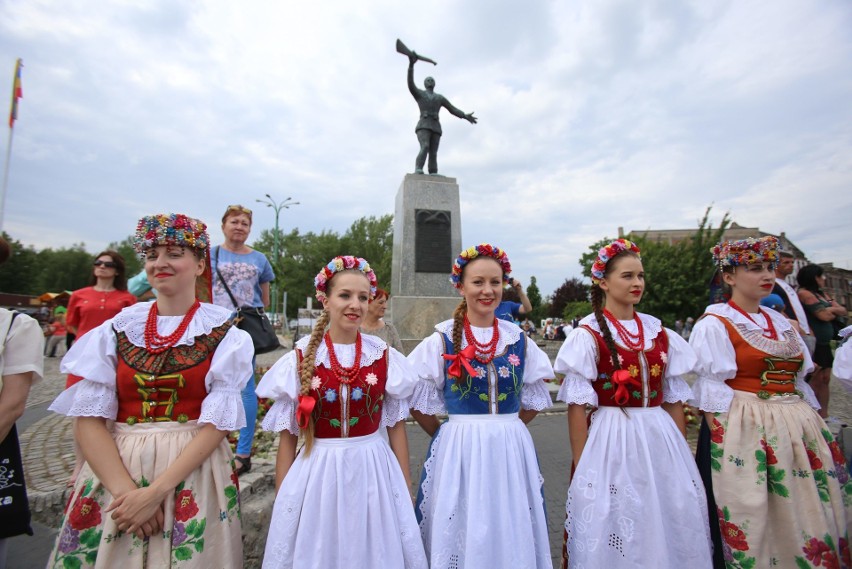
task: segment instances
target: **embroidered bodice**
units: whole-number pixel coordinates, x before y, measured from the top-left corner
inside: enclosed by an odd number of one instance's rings
[[[760,331],[735,324],[723,317],[714,314],[725,326],[734,349],[737,367],[735,376],[727,381],[727,385],[736,390],[755,393],[762,398],[768,398],[774,394],[788,394],[796,392],[796,378],[804,363],[804,358],[795,330],[789,329],[780,335],[777,340],[767,338]]]
[[[334,373],[324,364],[316,365],[312,385],[312,391],[317,401],[313,414],[315,422],[315,436],[319,438],[345,438],[372,434],[378,429],[381,423],[388,372],[388,353],[386,348],[380,358],[367,365],[361,367],[357,378],[348,384],[342,383]],[[299,363],[302,359],[302,351],[298,350]]]
[[[211,334],[197,337],[192,344],[177,345],[159,354],[154,354],[132,343],[124,332],[116,332],[117,344],[116,386],[118,401],[118,413],[115,421],[131,424],[139,422],[155,422],[196,420],[200,417],[202,403],[208,394],[205,381],[215,350],[231,326],[229,321],[211,330]]]
[[[629,398],[626,404],[620,406],[614,399],[618,386],[612,379],[614,369],[609,350],[601,333],[588,325],[583,326],[595,339],[599,356],[597,364],[598,376],[592,385],[598,396],[598,406],[652,407],[661,405],[663,401],[663,381],[668,361],[668,336],[664,333],[657,334],[648,348],[638,351],[627,349],[616,342],[615,344],[621,368],[630,374],[629,384],[625,384]]]
[[[526,338],[525,334],[520,334],[519,340],[512,344],[507,344],[487,365],[471,358],[470,364],[477,374],[474,378],[463,365],[461,382],[447,375],[442,389],[448,414],[492,414],[515,413],[519,411],[521,406],[521,394],[523,385]],[[449,335],[442,333],[445,354],[454,355],[453,344]],[[452,362],[446,361],[444,368],[445,375]]]

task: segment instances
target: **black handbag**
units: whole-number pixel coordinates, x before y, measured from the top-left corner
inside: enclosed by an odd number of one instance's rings
[[[239,307],[227,283],[218,268],[218,257],[219,249],[217,246],[215,255],[216,263],[216,272],[235,308],[237,313],[233,320],[234,325],[250,334],[253,342],[255,354],[262,354],[270,352],[282,347],[271,323],[262,308],[252,307]]]
[[[25,484],[24,472],[16,426],[13,424],[9,433],[0,443],[0,540],[22,534],[33,535],[33,531],[30,524],[31,516]],[[13,311],[9,327],[10,331],[18,312]],[[5,338],[1,347],[5,348]]]

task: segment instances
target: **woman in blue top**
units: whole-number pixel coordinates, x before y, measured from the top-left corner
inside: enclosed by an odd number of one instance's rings
[[[270,283],[274,278],[273,268],[264,254],[245,245],[251,230],[252,220],[252,211],[240,205],[230,205],[222,218],[222,229],[225,239],[223,244],[214,248],[211,255],[211,260],[213,275],[213,303],[232,310],[242,307],[262,308],[270,304]],[[235,455],[238,475],[247,472],[251,469],[251,454],[258,403],[255,391],[255,379],[254,373],[241,394],[247,419],[247,425],[240,430]],[[235,300],[232,300],[221,280],[224,279]],[[256,367],[253,359],[252,370]]]
[[[411,400],[412,415],[433,439],[423,469],[416,511],[431,568],[552,568],[542,491],[542,480],[532,440],[526,424],[552,403],[545,381],[554,377],[549,359],[535,343],[528,341],[518,326],[494,316],[511,268],[506,254],[497,247],[483,244],[464,250],[454,263],[451,280],[464,297],[451,320],[445,321],[408,356],[419,379]],[[449,413],[449,421],[441,425],[435,416]]]

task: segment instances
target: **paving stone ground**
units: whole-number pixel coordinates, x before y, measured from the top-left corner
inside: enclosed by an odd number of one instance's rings
[[[18,424],[31,504],[36,521],[36,537],[23,536],[11,539],[9,558],[9,569],[26,569],[44,566],[57,531],[45,523],[55,522],[56,515],[50,514],[63,506],[68,497],[65,484],[73,468],[73,435],[70,419],[46,411],[47,404],[55,398],[64,387],[65,379],[59,372],[59,358],[45,358],[45,379],[32,390],[25,415]],[[567,491],[571,456],[568,441],[564,405],[535,418],[530,428],[536,447],[545,484],[545,496],[554,564],[558,563],[561,546],[565,496]],[[832,381],[830,412],[843,424],[852,425],[852,396],[845,393],[838,381]],[[409,425],[412,478],[417,481],[428,444],[427,436],[416,425]],[[271,366],[286,350],[278,351],[258,356],[258,366]],[[546,346],[546,350],[553,358],[559,344],[551,343]]]

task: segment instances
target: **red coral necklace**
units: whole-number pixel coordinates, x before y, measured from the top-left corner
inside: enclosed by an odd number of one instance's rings
[[[762,313],[767,323],[767,327],[760,326],[750,314],[743,309],[732,300],[729,300],[728,303],[732,308],[744,316],[760,328],[764,337],[774,340],[778,340],[777,332],[772,321],[768,314]],[[760,311],[759,306],[758,309]]]
[[[465,337],[469,345],[474,345],[476,350],[475,359],[481,363],[486,364],[490,362],[496,354],[496,350],[500,335],[499,334],[498,319],[494,318],[491,341],[484,343],[477,341],[474,335],[467,315],[465,315],[463,324]]]
[[[643,326],[638,314],[634,310],[634,316],[633,318],[637,325],[637,333],[633,334],[608,310],[604,308],[603,313],[605,317],[615,328],[621,342],[624,346],[633,351],[640,351],[644,350],[645,339]]]
[[[350,367],[346,367],[342,366],[336,356],[333,343],[328,333],[325,334],[324,341],[328,350],[331,367],[333,372],[341,383],[348,384],[352,382],[358,376],[361,366],[362,340],[360,331],[356,334],[354,364]]]
[[[157,328],[158,307],[156,301],[152,303],[147,318],[144,333],[145,346],[148,351],[155,354],[159,354],[172,347],[179,341],[187,329],[189,324],[200,307],[200,303],[197,299],[187,312],[174,332],[166,336],[162,336],[158,333]]]

